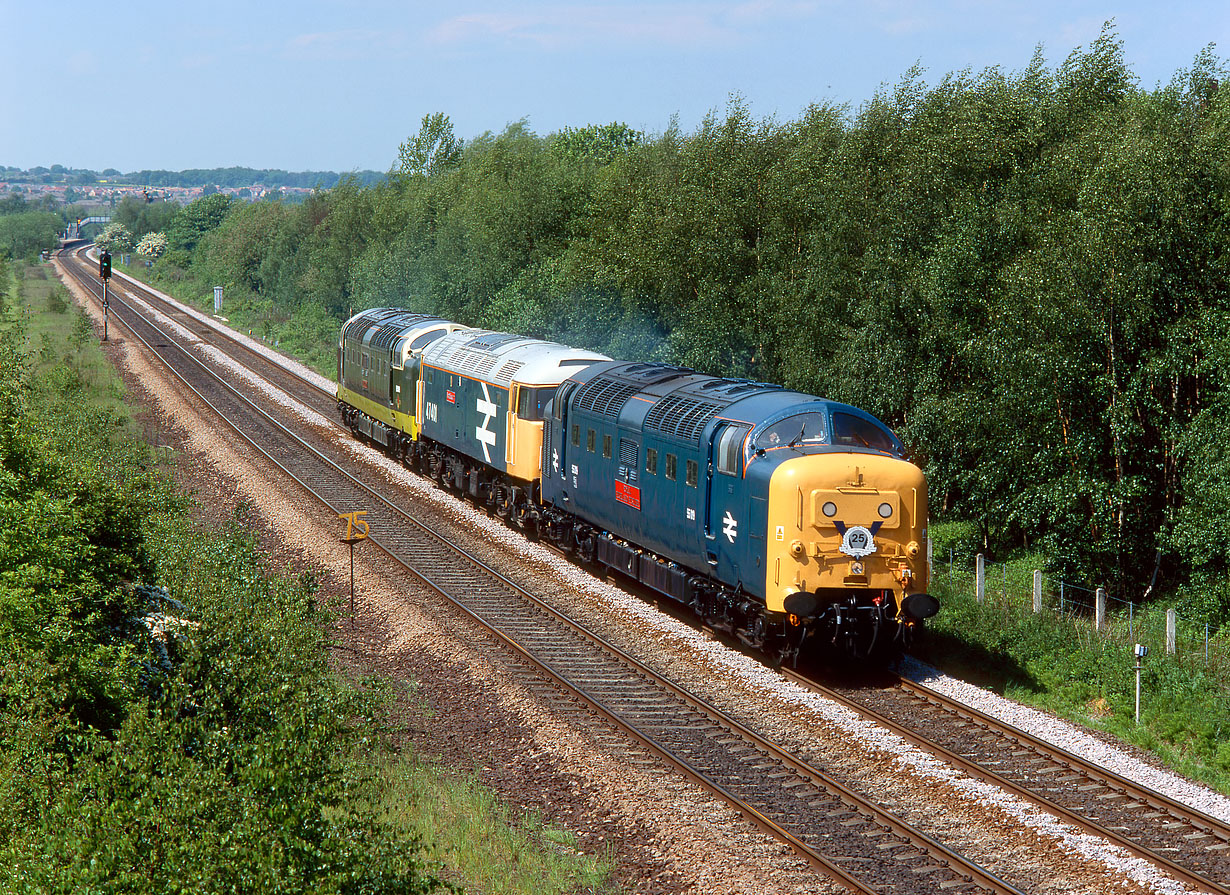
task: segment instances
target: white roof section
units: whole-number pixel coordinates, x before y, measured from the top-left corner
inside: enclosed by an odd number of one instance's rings
[[[515,334],[469,329],[455,332],[433,342],[424,349],[422,359],[424,363],[456,373],[507,387],[514,383],[532,386],[557,385],[578,369],[593,363],[610,360],[607,356],[557,343],[534,339]]]

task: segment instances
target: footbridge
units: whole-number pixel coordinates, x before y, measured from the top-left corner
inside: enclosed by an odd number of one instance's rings
[[[111,216],[89,216],[91,217],[81,218],[69,223],[65,236],[66,241],[70,241],[83,238],[86,229],[92,226],[96,227],[95,233],[99,232],[107,224],[111,221]]]

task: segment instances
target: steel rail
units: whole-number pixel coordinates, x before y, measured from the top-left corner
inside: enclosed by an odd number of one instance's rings
[[[203,337],[203,341],[222,351],[235,363],[259,378],[269,380],[266,370],[275,370],[277,376],[286,378],[307,392],[291,395],[309,404],[312,409],[325,415],[331,424],[340,429],[345,429],[328,415],[336,411],[337,392],[328,390],[290,367],[246,344],[230,333],[229,328],[210,321],[206,315],[195,309],[185,310],[156,294],[150,286],[122,272],[113,270],[112,283],[118,277],[124,279],[126,288],[142,301],[169,317],[185,319],[192,328],[212,334],[213,338]],[[82,255],[89,251],[91,246],[87,245],[63,252],[76,267],[78,281],[94,282],[90,276],[81,273],[91,268],[89,260],[83,260]],[[235,348],[230,351],[223,349],[215,340],[219,340]],[[284,383],[275,383],[285,391]]]
[[[1046,810],[1083,831],[1103,838],[1163,870],[1181,882],[1200,891],[1230,895],[1230,885],[1178,863],[1157,850],[1134,840],[1125,832],[1099,823],[1075,808],[1060,804],[1047,796],[970,758],[859,700],[823,684],[803,674],[783,669],[783,674],[801,685],[841,704],[967,773],[1012,793]],[[1117,790],[1159,814],[1141,818],[1152,823],[1163,812],[1201,835],[1227,843],[1227,856],[1230,860],[1230,826],[1216,819],[995,718],[914,682],[899,678],[893,685],[916,699],[1001,736],[1005,743],[1022,747],[1032,753],[1070,769],[1113,790]]]

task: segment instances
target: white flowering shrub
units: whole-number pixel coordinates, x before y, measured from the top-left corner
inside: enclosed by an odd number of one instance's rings
[[[117,222],[112,222],[106,226],[94,242],[101,251],[116,253],[131,251],[134,247],[132,235],[123,225]]]
[[[168,246],[167,236],[161,232],[152,232],[145,234],[137,245],[135,250],[141,255],[153,259],[160,257],[166,250]]]

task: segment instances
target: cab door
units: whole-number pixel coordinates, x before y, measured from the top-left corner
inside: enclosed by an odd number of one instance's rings
[[[549,444],[544,443],[543,473],[560,479],[564,493],[569,492],[577,487],[576,478],[573,474],[569,462],[570,457],[575,449],[572,444],[569,405],[570,398],[578,384],[574,382],[565,382],[559,388],[553,398],[551,428],[556,430],[558,437],[552,437]]]
[[[720,563],[722,571],[737,574],[735,557],[743,551],[749,526],[746,492],[743,481],[743,459],[744,443],[751,427],[742,423],[723,422],[715,428],[710,447],[710,460],[706,485],[706,514],[705,535],[707,556],[711,564]]]

